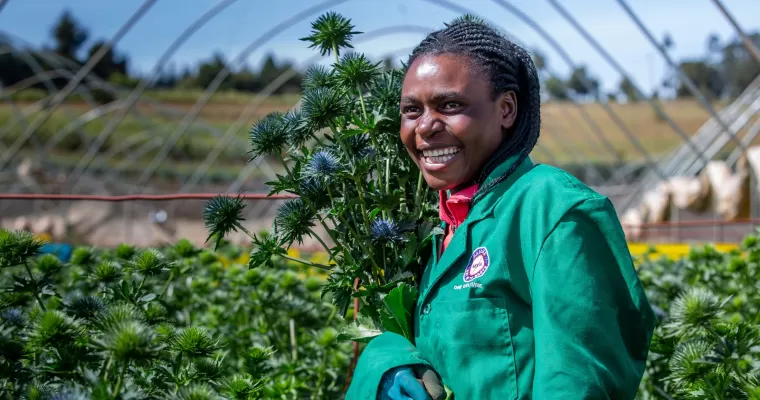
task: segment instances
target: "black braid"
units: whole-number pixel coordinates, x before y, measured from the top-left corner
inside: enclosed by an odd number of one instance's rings
[[[497,185],[507,179],[534,148],[539,137],[541,124],[540,105],[540,86],[537,72],[532,59],[527,51],[511,41],[494,29],[481,22],[462,20],[430,34],[416,47],[405,65],[407,69],[419,57],[428,55],[451,54],[468,56],[479,70],[490,78],[493,99],[507,91],[513,91],[517,94],[518,114],[514,124],[506,134],[508,137],[485,164],[476,181],[481,186],[473,198],[473,203],[480,199]],[[485,185],[482,184],[496,167],[515,154],[520,154],[516,163],[505,173]]]

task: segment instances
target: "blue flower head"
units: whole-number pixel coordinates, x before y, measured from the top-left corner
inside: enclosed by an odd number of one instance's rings
[[[311,159],[305,169],[306,174],[309,176],[327,178],[338,172],[340,169],[340,163],[338,157],[328,150],[319,150],[313,154]]]
[[[4,311],[1,316],[2,320],[3,320],[12,325],[20,326],[24,324],[24,318],[22,310],[18,308],[11,308]]]
[[[385,219],[379,218],[372,222],[370,229],[370,233],[373,241],[379,243],[389,243],[402,241],[403,237],[401,229],[397,223],[390,219]]]

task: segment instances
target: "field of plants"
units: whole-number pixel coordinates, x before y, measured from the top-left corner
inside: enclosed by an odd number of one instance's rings
[[[336,399],[342,396],[353,352],[349,341],[339,340],[339,333],[348,327],[352,310],[343,318],[329,297],[321,298],[326,275],[280,256],[272,260],[271,266],[248,264],[248,250],[223,243],[217,250],[195,247],[185,240],[162,249],[137,249],[125,244],[115,249],[77,248],[67,264],[50,254],[36,255],[42,243],[27,232],[1,231],[0,236],[0,338],[0,398],[17,399]],[[693,248],[687,256],[674,259],[643,254],[637,258],[639,274],[660,317],[639,399],[760,399],[760,236],[752,234],[736,250],[721,252],[710,246]],[[322,262],[322,256],[309,257],[292,252],[284,256]]]

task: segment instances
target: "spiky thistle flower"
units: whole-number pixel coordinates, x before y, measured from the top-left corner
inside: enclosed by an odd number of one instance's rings
[[[48,310],[41,315],[36,322],[30,337],[30,342],[34,344],[36,348],[42,349],[75,342],[85,333],[84,327],[62,312],[58,310]]]
[[[251,154],[249,162],[261,156],[275,154],[279,154],[287,144],[288,138],[288,126],[282,112],[276,111],[268,114],[264,117],[253,124],[249,132],[249,143],[251,148],[247,154]]]
[[[402,229],[396,222],[390,219],[378,218],[373,221],[370,227],[370,232],[373,242],[380,244],[393,243],[403,241]]]
[[[312,177],[323,180],[327,180],[341,170],[341,165],[337,156],[331,151],[327,149],[320,149],[313,153],[310,159],[304,169],[303,174],[306,177]]]
[[[693,329],[703,327],[715,318],[720,311],[722,305],[717,297],[707,289],[697,287],[690,289],[675,300],[671,307],[670,314],[673,325],[681,326],[686,331],[690,330],[694,333]]]
[[[44,274],[51,274],[61,270],[63,266],[62,262],[53,254],[45,254],[38,257],[35,261],[35,266],[38,270]]]
[[[306,177],[300,180],[299,187],[300,195],[313,204],[316,209],[321,209],[329,205],[330,203],[329,193],[326,186],[325,181],[312,176]]]
[[[397,70],[384,71],[374,79],[373,84],[368,88],[371,95],[368,101],[371,105],[377,109],[398,111],[403,80],[403,74]]]
[[[82,296],[74,299],[67,307],[69,314],[78,319],[92,320],[98,317],[105,309],[105,303],[101,298],[89,296]]]
[[[306,90],[302,98],[301,111],[303,115],[313,128],[318,129],[329,127],[335,120],[344,115],[349,108],[349,103],[342,93],[333,88],[315,88],[317,89]]]
[[[212,388],[208,384],[204,383],[197,382],[193,382],[183,387],[176,395],[178,400],[219,400],[220,398]]]
[[[111,305],[103,312],[99,316],[95,324],[102,330],[111,330],[123,321],[130,320],[143,321],[143,312],[131,303],[120,302]]]
[[[311,25],[312,31],[310,35],[299,40],[311,42],[310,48],[318,48],[322,56],[335,52],[339,56],[341,48],[353,48],[350,42],[354,35],[363,33],[355,30],[349,19],[331,11],[324,14],[317,18]]]
[[[315,129],[312,128],[307,119],[300,110],[289,110],[284,117],[285,123],[287,124],[288,138],[288,143],[291,148],[297,149],[304,145],[310,138],[314,136]]]
[[[366,134],[361,134],[349,137],[348,142],[348,146],[358,159],[370,159],[374,158],[376,153],[376,149],[370,145],[370,137]]]
[[[25,320],[22,309],[16,308],[9,308],[0,313],[0,319],[3,323],[19,327],[24,326]]]
[[[295,241],[302,243],[303,237],[309,234],[311,228],[315,225],[313,221],[315,216],[308,206],[304,202],[301,198],[288,199],[277,211],[274,220],[275,228],[281,238],[287,243],[291,243]]]
[[[140,365],[145,365],[157,357],[160,351],[160,347],[154,343],[154,334],[149,327],[140,322],[132,320],[126,320],[114,325],[111,330],[107,332],[99,344],[113,356],[115,360],[125,363],[132,363]]]
[[[366,87],[379,73],[380,62],[373,64],[366,58],[364,54],[348,53],[343,56],[340,61],[335,67],[336,73],[336,80],[341,84],[348,88],[354,89],[358,87]]]
[[[2,229],[0,232],[0,267],[8,267],[22,264],[29,258],[35,256],[44,243],[43,241],[35,237],[32,233],[23,231],[13,231]]]
[[[171,248],[175,256],[181,259],[188,259],[194,257],[199,254],[203,250],[198,248],[191,242],[187,239],[181,239]]]
[[[246,220],[243,217],[242,212],[246,205],[242,198],[233,198],[226,196],[216,196],[206,204],[203,214],[204,221],[206,228],[211,232],[207,238],[206,242],[214,236],[216,236],[216,242],[214,248],[216,250],[224,237],[231,232],[242,228],[240,222]]]
[[[115,251],[116,257],[122,260],[129,260],[135,255],[137,251],[136,252],[135,246],[129,244],[123,243],[118,245]]]
[[[466,22],[479,24],[481,25],[490,26],[484,19],[479,16],[469,13],[467,13],[457,17],[455,17],[451,22],[443,24],[447,27],[455,25]]]
[[[327,87],[331,87],[335,81],[335,76],[333,71],[325,66],[320,64],[316,64],[309,67],[305,73],[302,82],[303,89],[307,90]]]
[[[192,326],[184,329],[175,336],[171,343],[174,350],[179,352],[191,358],[203,358],[208,357],[221,348],[218,341],[206,330],[199,327]]]
[[[161,252],[155,249],[145,249],[139,253],[139,254],[134,260],[129,262],[130,267],[137,271],[144,276],[152,276],[160,274],[163,271],[169,270],[172,266],[172,265]]]
[[[72,253],[70,261],[71,264],[83,267],[87,269],[94,264],[98,260],[93,249],[88,247],[77,247]]]
[[[223,384],[223,391],[232,399],[247,399],[252,398],[262,390],[262,380],[254,381],[245,376],[239,375],[235,375]]]
[[[107,284],[115,282],[122,276],[122,272],[118,264],[114,262],[109,260],[105,260],[98,264],[94,269],[93,274],[97,281],[104,284]]]

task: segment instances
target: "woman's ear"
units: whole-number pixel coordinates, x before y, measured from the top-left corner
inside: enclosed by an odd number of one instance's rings
[[[505,130],[511,128],[515,122],[517,115],[518,106],[516,93],[513,91],[507,91],[500,96],[499,104],[501,116],[502,124],[502,128]]]

